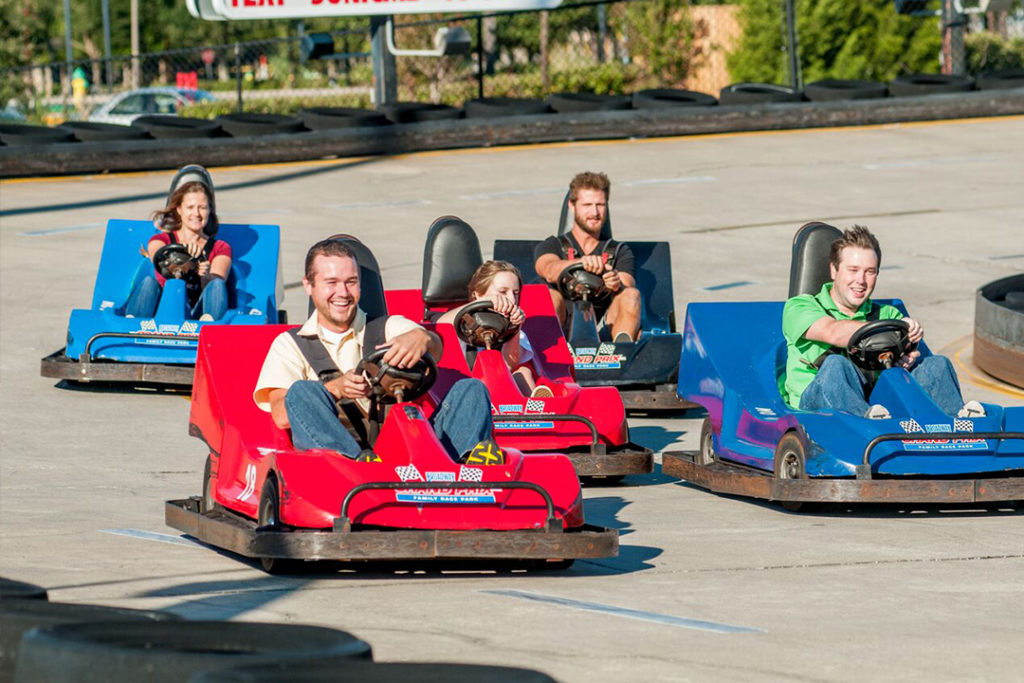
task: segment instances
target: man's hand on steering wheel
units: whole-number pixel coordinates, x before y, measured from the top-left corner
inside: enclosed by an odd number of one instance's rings
[[[902,318],[908,325],[908,335],[911,342],[916,343],[920,342],[923,338],[924,333],[923,328],[919,322],[914,319],[907,317]]]
[[[595,254],[589,254],[581,257],[580,261],[586,271],[603,276],[608,268],[607,265],[601,255]]]
[[[352,399],[365,398],[370,396],[371,392],[371,387],[364,375],[353,370],[345,373],[332,380],[324,383],[324,387],[338,400],[347,398]]]
[[[383,357],[381,362],[400,368],[409,368],[416,364],[430,348],[431,337],[424,329],[413,329],[396,337],[387,344],[380,345],[376,348],[390,347]]]
[[[617,271],[606,265],[607,270],[602,275],[605,286],[610,292],[617,292],[622,288],[623,284],[618,271]]]

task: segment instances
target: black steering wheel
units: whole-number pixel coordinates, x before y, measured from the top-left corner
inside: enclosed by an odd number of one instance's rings
[[[492,300],[479,300],[471,303],[461,309],[455,322],[455,327],[457,335],[462,341],[469,345],[481,348],[491,349],[499,347],[519,333],[520,326],[512,324],[510,320],[502,314],[494,310]]]
[[[901,358],[916,348],[916,344],[909,340],[909,325],[902,319],[873,321],[862,326],[850,337],[847,347],[847,355],[858,367],[870,371],[878,371],[895,366]]]
[[[410,368],[399,368],[383,362],[382,360],[389,347],[385,347],[377,350],[362,359],[355,372],[365,373],[375,398],[379,403],[395,403],[414,400],[427,392],[436,381],[438,372],[436,363],[429,353],[423,355],[419,361]]]
[[[571,301],[588,301],[593,302],[606,296],[610,293],[605,285],[602,276],[586,271],[581,261],[568,266],[558,275],[557,288],[563,297]]]
[[[157,272],[166,279],[184,279],[192,273],[197,272],[198,263],[188,252],[187,248],[181,244],[168,244],[161,247],[153,257],[153,263]]]

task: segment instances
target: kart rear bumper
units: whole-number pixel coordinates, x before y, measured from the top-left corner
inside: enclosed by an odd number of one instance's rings
[[[653,471],[654,464],[653,451],[632,443],[627,443],[622,446],[616,447],[606,447],[604,454],[589,449],[584,452],[580,451],[566,450],[565,454],[572,463],[577,475],[581,477],[594,476],[619,476],[635,474],[645,474]]]
[[[329,531],[325,530],[277,531],[258,530],[254,521],[220,509],[200,513],[200,499],[194,498],[166,501],[165,521],[168,526],[184,532],[205,543],[251,558],[270,558],[312,560],[371,560],[396,561],[446,559],[529,560],[612,557],[618,555],[618,533],[614,530],[588,525],[576,529],[551,531],[539,530],[505,531],[481,530],[424,530],[416,529]]]
[[[193,384],[194,366],[152,363],[127,362],[103,360],[75,360],[68,357],[63,348],[41,359],[40,372],[43,377],[81,381],[144,383],[188,386]]]
[[[683,410],[703,407],[677,395],[677,385],[673,383],[656,385],[620,387],[619,391],[624,407],[628,411],[667,410]]]
[[[694,460],[694,452],[667,452],[663,455],[662,470],[666,474],[684,479],[698,486],[720,493],[781,501],[851,503],[987,503],[1024,500],[1024,477],[1006,477],[947,479],[851,479],[825,478],[801,479],[779,479],[768,473],[717,461],[709,465],[697,465]]]

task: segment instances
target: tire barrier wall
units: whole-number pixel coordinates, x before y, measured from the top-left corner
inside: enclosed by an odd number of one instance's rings
[[[659,137],[734,132],[884,124],[900,122],[1015,115],[1024,114],[1024,88],[879,99],[757,104],[729,106],[691,106],[496,117],[432,120],[384,126],[339,128],[309,132],[273,134],[240,138],[195,138],[184,145],[174,139],[75,143],[0,148],[0,177],[16,177],[178,168],[191,162],[211,167],[343,157],[385,155],[433,150],[637,137]],[[461,116],[462,109],[443,108],[418,110],[411,105],[398,105],[384,112],[391,119],[406,120],[410,110],[429,116]]]
[[[976,296],[974,346],[974,362],[987,373],[1013,385],[1024,388],[1024,273],[994,281],[980,288]]]

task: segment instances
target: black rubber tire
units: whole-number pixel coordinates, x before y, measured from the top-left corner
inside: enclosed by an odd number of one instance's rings
[[[803,92],[790,87],[767,83],[760,83],[744,82],[728,85],[720,91],[719,104],[724,105],[738,105],[761,104],[781,102],[798,102],[803,100]]]
[[[399,102],[383,106],[381,110],[389,120],[395,123],[411,123],[441,120],[457,119],[463,116],[462,109],[447,105],[415,102]]]
[[[774,471],[776,479],[806,479],[806,449],[803,441],[796,432],[790,431],[783,435],[776,446],[774,458]],[[781,505],[784,509],[795,512],[804,508],[805,504],[799,501],[781,501]]]
[[[215,505],[212,486],[212,455],[209,455],[206,460],[204,468],[203,480],[201,493],[200,512],[206,512],[214,509]]]
[[[116,621],[120,622],[159,621],[175,621],[181,619],[177,615],[163,612],[127,609],[96,605],[47,602],[43,600],[5,600],[0,605],[0,681],[11,681],[19,654],[19,643],[26,632],[38,628],[84,622]]]
[[[37,585],[0,577],[0,601],[23,599],[47,601],[48,597],[46,589]]]
[[[976,83],[972,77],[961,75],[933,74],[911,74],[897,77],[889,85],[889,94],[894,97],[901,97],[972,91]]]
[[[977,79],[977,88],[980,90],[998,90],[1024,88],[1024,69],[1011,69],[1002,71],[982,73]]]
[[[222,134],[222,127],[217,121],[205,119],[164,115],[146,115],[133,120],[132,126],[140,128],[148,132],[151,137],[158,139],[212,138]]]
[[[557,113],[573,113],[593,111],[625,110],[632,108],[632,97],[628,95],[612,95],[589,93],[556,93],[547,96],[545,100]]]
[[[702,425],[698,449],[695,454],[695,464],[703,466],[710,465],[716,460],[713,448],[713,430],[710,422],[710,418],[704,418]]]
[[[6,124],[0,124],[0,140],[6,145],[13,146],[34,145],[76,142],[75,135],[66,129],[20,124]]]
[[[280,518],[280,496],[276,477],[272,475],[267,477],[262,489],[258,509],[258,518],[257,522],[260,529],[272,531],[280,531],[284,528]],[[296,573],[303,568],[304,562],[300,560],[264,557],[260,557],[261,568],[269,574],[289,574]]]
[[[537,99],[502,97],[488,97],[468,100],[463,105],[466,118],[491,118],[518,115],[531,115],[552,113],[552,109],[545,101]]]
[[[188,680],[191,674],[234,666],[257,665],[262,667],[291,659],[301,661],[327,657],[338,658],[372,659],[370,645],[350,634],[329,628],[288,624],[203,621],[177,622],[114,622],[70,624],[35,630],[22,637],[15,681],[58,683],[116,681],[179,682]]]
[[[681,107],[681,106],[696,107],[716,106],[718,102],[716,98],[711,95],[699,92],[682,89],[650,89],[637,92],[632,95],[632,108],[637,109],[655,109]]]
[[[830,101],[884,98],[887,93],[886,84],[875,81],[839,79],[825,79],[806,84],[804,90],[804,94],[809,101]]]
[[[380,663],[348,660],[340,662],[325,660],[276,662],[265,666],[246,666],[207,672],[191,677],[189,683],[268,683],[282,681],[301,683],[399,683],[407,681],[424,683],[554,683],[554,679],[538,671],[510,667],[431,662],[427,663],[407,662],[394,662]]]
[[[278,309],[278,324],[288,324],[288,314],[286,310],[282,309]]]
[[[305,127],[301,119],[291,116],[271,114],[247,113],[219,115],[216,120],[225,132],[234,137],[262,136],[267,135],[295,133],[304,131]]]
[[[310,130],[327,130],[341,128],[368,127],[391,125],[391,121],[382,113],[372,110],[355,108],[335,107],[312,107],[298,111],[297,115]]]
[[[75,135],[76,139],[82,142],[100,142],[149,139],[146,131],[137,127],[123,125],[84,121],[70,121],[61,124],[57,127]]]

